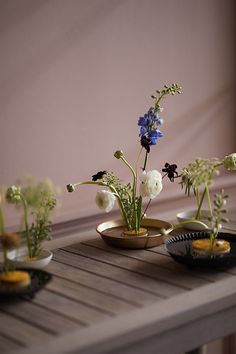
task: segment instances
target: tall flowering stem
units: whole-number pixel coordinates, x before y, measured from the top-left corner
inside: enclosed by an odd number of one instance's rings
[[[125,225],[128,231],[134,231],[137,235],[140,228],[142,220],[146,211],[150,204],[150,201],[146,207],[145,212],[142,211],[143,198],[148,196],[150,200],[158,195],[162,189],[162,180],[161,175],[157,170],[153,170],[146,173],[146,169],[151,146],[156,145],[159,138],[163,137],[163,133],[158,128],[162,123],[163,121],[158,114],[163,110],[160,104],[161,100],[168,95],[171,94],[181,93],[181,87],[177,84],[173,84],[170,86],[165,85],[161,91],[157,90],[155,95],[152,96],[154,103],[144,115],[138,119],[138,125],[140,128],[139,134],[141,147],[134,169],[132,166],[126,159],[122,150],[118,150],[113,154],[116,158],[121,160],[128,168],[131,172],[132,176],[132,183],[124,184],[115,176],[110,172],[104,171],[100,171],[96,174],[92,176],[92,181],[81,182],[67,185],[68,192],[73,192],[77,186],[84,184],[95,184],[101,186],[107,187],[114,196],[109,195],[108,191],[104,190],[97,194],[96,202],[99,207],[106,211],[110,211],[114,200],[113,196],[116,197]],[[140,184],[139,193],[139,196],[137,191],[138,177],[138,165],[143,149],[146,150],[143,166],[143,173]]]
[[[24,219],[25,231],[26,239],[27,243],[28,253],[29,258],[32,258],[33,255],[32,250],[32,246],[30,236],[30,231],[28,221],[28,207],[27,202],[21,192],[21,200],[23,205],[24,215]]]
[[[133,176],[132,198],[133,212],[133,221],[132,225],[127,225],[128,227],[128,229],[133,228],[136,232],[139,228],[138,217],[137,213],[139,213],[137,206],[136,200],[137,182],[137,175],[135,171],[125,158],[123,152],[120,150],[119,150],[115,152],[114,155],[117,159],[121,159],[124,163],[130,170]]]
[[[197,205],[197,211],[195,217],[196,221],[201,219],[201,211],[205,197],[207,201],[210,218],[212,218],[214,213],[214,209],[212,207],[210,192],[210,187],[215,176],[219,175],[219,168],[222,167],[229,171],[236,171],[236,153],[232,153],[224,158],[223,159],[213,158],[206,159],[198,158],[189,163],[186,167],[183,168],[181,175],[181,184],[182,188],[185,188],[185,192],[188,196],[192,190],[196,197]]]
[[[140,140],[142,147],[146,150],[143,168],[144,172],[146,169],[148,159],[148,155],[150,152],[150,148],[152,145],[156,145],[159,138],[163,137],[163,133],[157,128],[162,125],[163,121],[159,116],[163,109],[160,104],[163,98],[170,94],[175,95],[176,93],[181,94],[181,87],[177,84],[173,84],[170,86],[165,85],[162,90],[156,90],[156,94],[151,96],[154,101],[154,106],[151,106],[146,114],[139,118],[138,124],[140,127],[140,134],[141,140]]]
[[[20,187],[12,186],[7,189],[6,195],[6,199],[9,203],[13,204],[17,204],[21,203],[23,206],[24,213],[22,214],[25,216],[23,216],[25,228],[25,232],[27,244],[28,254],[30,259],[32,256],[32,251],[30,235],[30,231],[28,221],[28,205],[26,200],[24,196],[21,191],[21,189]]]
[[[44,240],[49,240],[51,231],[50,226],[51,222],[49,219],[50,214],[56,205],[56,199],[51,182],[47,180],[43,182],[36,183],[31,177],[30,179],[26,179],[26,184],[24,187],[14,186],[9,187],[6,192],[6,201],[9,203],[21,206],[23,210],[23,214],[24,230],[26,238],[28,253],[29,258],[37,257],[41,250],[41,245]],[[34,220],[29,226],[29,212]]]

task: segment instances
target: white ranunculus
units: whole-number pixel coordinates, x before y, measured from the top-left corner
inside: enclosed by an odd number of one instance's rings
[[[148,197],[151,199],[155,198],[161,191],[162,189],[162,177],[161,173],[156,170],[153,170],[146,173],[145,170],[142,174],[141,178],[140,191],[140,195],[143,197]]]
[[[102,190],[98,192],[96,196],[96,203],[99,208],[106,211],[107,212],[111,211],[114,205],[116,199],[114,195],[110,191],[104,190]]]

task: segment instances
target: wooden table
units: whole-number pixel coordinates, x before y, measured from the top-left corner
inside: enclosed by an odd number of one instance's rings
[[[0,354],[11,353],[55,353],[102,354],[106,353],[139,354],[182,354],[215,339],[236,332],[236,267],[224,271],[188,269],[174,261],[167,253],[163,245],[149,250],[121,250],[108,247],[93,229],[74,236],[72,245],[63,246],[72,240],[64,238],[60,248],[55,249],[53,259],[46,270],[54,274],[51,282],[30,301],[22,300],[13,304],[0,304]]]

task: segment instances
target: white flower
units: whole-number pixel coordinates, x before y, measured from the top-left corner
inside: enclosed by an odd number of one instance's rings
[[[157,170],[153,170],[146,173],[145,170],[142,174],[141,178],[140,191],[140,195],[143,197],[148,197],[151,199],[155,198],[161,191],[162,189],[162,175]]]
[[[230,171],[236,170],[236,153],[233,153],[229,155],[224,158],[223,162],[224,166],[227,170],[232,170]]]
[[[96,203],[99,208],[106,211],[107,212],[111,211],[114,205],[116,199],[114,195],[110,191],[104,190],[102,190],[98,192],[96,196]]]

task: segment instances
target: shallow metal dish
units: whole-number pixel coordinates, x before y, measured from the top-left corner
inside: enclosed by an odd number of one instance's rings
[[[160,230],[165,229],[167,234],[172,231],[172,225],[168,222],[162,220],[154,219],[144,219],[141,226],[147,228],[148,232],[148,235],[142,235],[128,236],[123,234],[124,226],[123,220],[118,220],[108,221],[101,224],[97,226],[97,231],[101,236],[106,243],[111,246],[121,248],[136,249],[149,248],[157,246],[163,243],[163,236]]]

